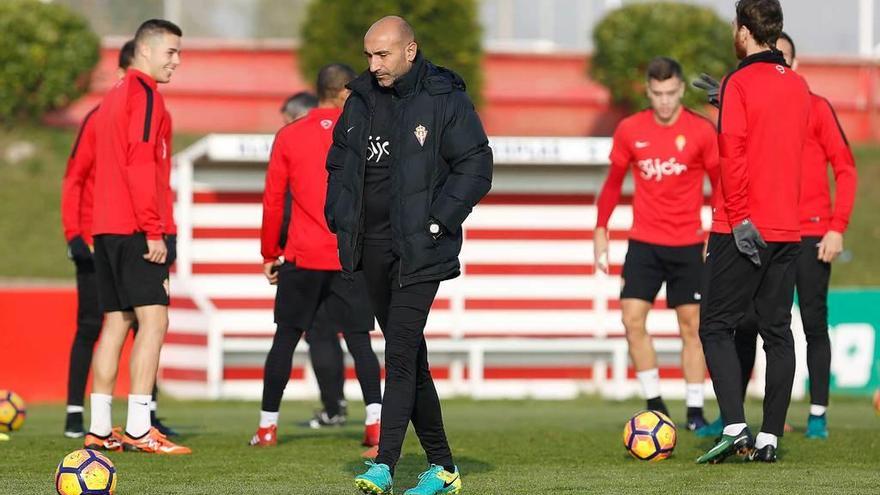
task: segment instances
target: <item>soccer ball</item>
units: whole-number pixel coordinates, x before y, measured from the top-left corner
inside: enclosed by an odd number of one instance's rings
[[[0,389],[0,432],[4,432],[15,431],[20,429],[25,420],[26,414],[25,402],[19,395],[11,391]]]
[[[648,461],[658,461],[668,458],[672,453],[676,444],[677,433],[674,423],[665,415],[657,411],[641,411],[628,420],[624,427],[623,436],[624,447],[635,458]]]
[[[100,452],[89,449],[82,449],[70,453],[62,459],[56,470],[55,477],[56,490],[58,495],[115,495],[117,481],[116,470],[112,462]]]

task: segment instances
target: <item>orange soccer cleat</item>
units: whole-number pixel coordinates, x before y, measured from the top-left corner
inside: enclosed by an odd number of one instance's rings
[[[137,439],[132,438],[126,433],[122,440],[122,446],[125,451],[139,452],[168,455],[172,455],[191,454],[191,449],[174,443],[169,440],[160,432],[155,427],[151,427],[147,434]]]
[[[379,442],[380,432],[380,425],[379,421],[374,423],[365,425],[364,436],[363,440],[362,445],[366,447],[371,447],[378,446]]]
[[[109,451],[116,452],[122,450],[122,436],[120,428],[113,428],[110,434],[104,437],[89,432],[85,435],[84,442],[84,448],[101,451]]]
[[[250,446],[263,447],[277,446],[277,425],[272,425],[265,428],[260,427],[252,438],[249,443]]]

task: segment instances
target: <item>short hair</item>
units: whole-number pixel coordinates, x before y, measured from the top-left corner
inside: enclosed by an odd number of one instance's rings
[[[791,52],[792,60],[796,59],[796,46],[792,38],[784,31],[781,31],[779,37],[779,38],[784,40],[788,42],[791,47]]]
[[[124,44],[121,48],[119,52],[118,59],[118,67],[124,70],[128,69],[132,62],[134,58],[135,50],[135,40],[131,39]]]
[[[744,26],[748,28],[756,42],[762,45],[773,47],[782,32],[783,26],[783,12],[779,0],[738,0],[736,4],[736,21],[738,26]]]
[[[318,100],[316,96],[306,91],[302,91],[292,95],[286,99],[281,108],[280,111],[287,114],[293,118],[299,118],[318,105]]]
[[[319,100],[325,100],[334,97],[344,90],[346,85],[356,77],[356,74],[352,68],[344,64],[338,63],[331,63],[321,68],[318,74],[316,87],[317,89],[317,96]]]
[[[162,33],[166,33],[175,35],[179,37],[182,36],[182,32],[181,28],[172,22],[162,19],[151,19],[142,23],[137,30],[134,38],[135,42],[139,44],[144,42],[146,38]]]
[[[651,60],[648,65],[646,71],[646,76],[647,80],[664,81],[676,76],[679,80],[684,81],[683,69],[677,61],[669,57],[659,56]]]

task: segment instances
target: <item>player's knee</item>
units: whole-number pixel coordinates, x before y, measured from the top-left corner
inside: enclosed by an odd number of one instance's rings
[[[646,335],[646,318],[641,315],[624,313],[621,319],[622,322],[626,331],[627,337],[638,337]]]

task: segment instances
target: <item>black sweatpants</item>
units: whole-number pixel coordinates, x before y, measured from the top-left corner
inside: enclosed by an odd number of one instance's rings
[[[829,394],[831,351],[828,330],[828,321],[827,298],[832,264],[818,260],[818,244],[822,237],[803,237],[801,242],[800,253],[796,261],[795,282],[807,345],[807,363],[808,367],[811,404],[827,406],[829,401]],[[750,378],[754,365],[758,331],[758,321],[753,311],[741,322],[736,331],[736,345],[742,371],[744,390]]]
[[[735,329],[752,306],[759,322],[758,330],[764,341],[764,349],[767,355],[767,373],[762,431],[782,437],[786,414],[789,406],[795,366],[794,348],[790,325],[795,273],[795,262],[800,248],[799,243],[769,242],[767,248],[759,249],[762,266],[757,268],[745,256],[738,252],[732,235],[712,233],[709,240],[704,277],[703,299],[701,305],[700,335],[707,364],[725,425],[745,422],[742,377],[735,341]]]
[[[363,246],[362,264],[375,314],[386,339],[385,358],[386,378],[382,412],[379,451],[375,462],[388,465],[393,469],[399,458],[408,426],[411,421],[422,446],[430,463],[450,468],[454,463],[444,430],[440,402],[430,372],[424,331],[429,311],[439,287],[439,282],[425,282],[399,287],[398,276],[400,259],[392,252],[390,242],[372,242]]]
[[[76,270],[77,304],[77,326],[75,336],[71,348],[69,360],[67,405],[76,406],[82,406],[93,354],[94,347],[99,337],[103,322],[103,313],[98,297],[98,289],[94,261],[75,262]],[[154,384],[152,400],[156,400],[158,386]],[[132,331],[137,332],[136,321]]]

